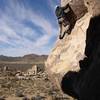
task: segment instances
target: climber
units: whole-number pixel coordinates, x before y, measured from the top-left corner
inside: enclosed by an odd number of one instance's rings
[[[69,4],[68,4],[64,7],[57,6],[55,12],[55,13],[57,17],[60,29],[60,32],[59,39],[63,39],[63,38],[67,32],[67,34],[70,34],[74,26],[76,21],[76,17]]]

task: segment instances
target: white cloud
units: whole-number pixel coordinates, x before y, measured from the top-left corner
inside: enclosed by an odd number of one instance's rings
[[[57,30],[52,27],[52,24],[40,14],[31,10],[32,9],[26,8],[23,4],[19,4],[17,0],[13,1],[9,2],[9,3],[8,7],[7,5],[4,11],[0,10],[0,28],[0,41],[4,43],[6,43],[12,46],[14,46],[13,48],[11,47],[4,49],[6,48],[0,48],[0,54],[10,55],[14,56],[13,55],[17,56],[18,55],[23,55],[29,53],[36,52],[34,53],[39,53],[46,52],[46,50],[42,51],[41,52],[41,48],[45,47],[46,43],[47,45],[49,41],[54,35],[55,37]],[[38,26],[42,29],[41,31],[45,33],[44,35],[39,38],[36,37],[38,33],[37,34],[35,29],[33,29],[27,25],[23,24],[23,22],[24,20],[28,20],[37,26]],[[32,38],[37,39],[34,41],[30,40],[27,36],[35,36]],[[12,38],[12,42],[10,39],[8,38]]]

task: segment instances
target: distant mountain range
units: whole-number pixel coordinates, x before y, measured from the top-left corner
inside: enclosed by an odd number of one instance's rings
[[[29,55],[25,55],[22,57],[12,57],[1,55],[0,56],[0,62],[42,62],[46,61],[46,60],[48,56],[49,55],[43,55],[31,54],[27,54]]]

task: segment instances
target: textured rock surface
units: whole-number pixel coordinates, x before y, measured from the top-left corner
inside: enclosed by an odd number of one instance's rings
[[[48,58],[46,63],[46,67],[48,72],[51,77],[50,77],[54,83],[60,87],[62,88],[63,92],[75,98],[79,98],[79,100],[100,100],[100,61],[99,57],[100,59],[99,53],[100,55],[100,0],[84,0],[86,5],[88,9],[88,13],[87,13],[81,18],[77,21],[70,35],[63,37],[65,38],[61,40],[57,40],[57,41],[54,48]],[[73,71],[77,71],[79,68],[79,60],[81,60],[80,63],[80,71],[76,72],[73,72]],[[84,56],[84,50],[87,57],[85,59]],[[62,0],[64,2],[68,0]],[[59,86],[59,84],[61,81],[61,85]],[[67,72],[70,71],[71,71],[71,72]]]
[[[46,68],[48,72],[51,77],[51,79],[55,82],[53,83],[58,83],[56,82],[54,81],[59,81],[60,79],[60,82],[64,74],[68,72],[69,70],[73,70],[75,71],[79,70],[79,60],[83,59],[84,57],[85,42],[86,38],[86,31],[88,27],[91,16],[91,14],[87,13],[86,13],[83,17],[76,22],[75,26],[70,35],[65,35],[65,37],[61,40],[58,39],[56,42],[55,46],[52,51],[47,60],[46,64]],[[67,0],[62,0],[61,3],[62,4]]]
[[[86,36],[86,40],[85,55],[88,57],[86,57],[82,60],[80,62],[80,70],[77,72],[75,72],[71,71],[65,74],[61,82],[61,86],[64,93],[68,94],[73,97],[77,98],[79,100],[100,100],[100,55],[99,57],[100,51],[100,12],[99,7],[100,5],[97,4],[96,7],[94,6],[92,2],[89,2],[87,3],[89,4],[91,3],[91,9],[92,7],[95,9],[91,10],[87,10],[90,11],[92,11],[93,16],[92,17],[90,20],[90,21],[87,31]],[[100,3],[100,1],[97,1],[98,3]],[[87,1],[92,1],[93,0],[89,0]],[[96,0],[95,1],[96,3],[96,1]],[[94,16],[95,15],[97,16]]]
[[[79,60],[83,59],[84,55],[85,44],[86,34],[86,30],[88,26],[90,19],[91,15],[87,13],[84,17],[77,21],[77,22],[74,28],[71,33],[71,35],[65,35],[64,39],[60,40],[57,40],[56,44],[54,48],[48,58],[46,64],[47,69],[49,69],[49,72],[53,74],[62,74],[62,75],[69,71],[70,70],[78,70],[79,68]]]
[[[67,6],[65,5],[69,3],[70,6],[77,17],[77,19],[81,18],[87,11],[87,9],[85,5],[84,4],[84,0],[61,0],[61,4],[62,8],[63,6]]]
[[[100,15],[100,0],[84,0],[84,2],[86,6],[87,7],[89,12],[94,16]]]

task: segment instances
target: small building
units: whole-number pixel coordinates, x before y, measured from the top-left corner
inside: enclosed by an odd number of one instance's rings
[[[6,66],[4,66],[3,70],[4,72],[9,71],[9,68]]]
[[[44,65],[39,64],[37,65],[33,65],[32,68],[27,70],[27,74],[30,75],[37,75],[37,73],[42,72],[43,74],[44,70]]]
[[[33,65],[32,68],[27,70],[27,74],[30,75],[36,75],[37,73],[37,65]]]

